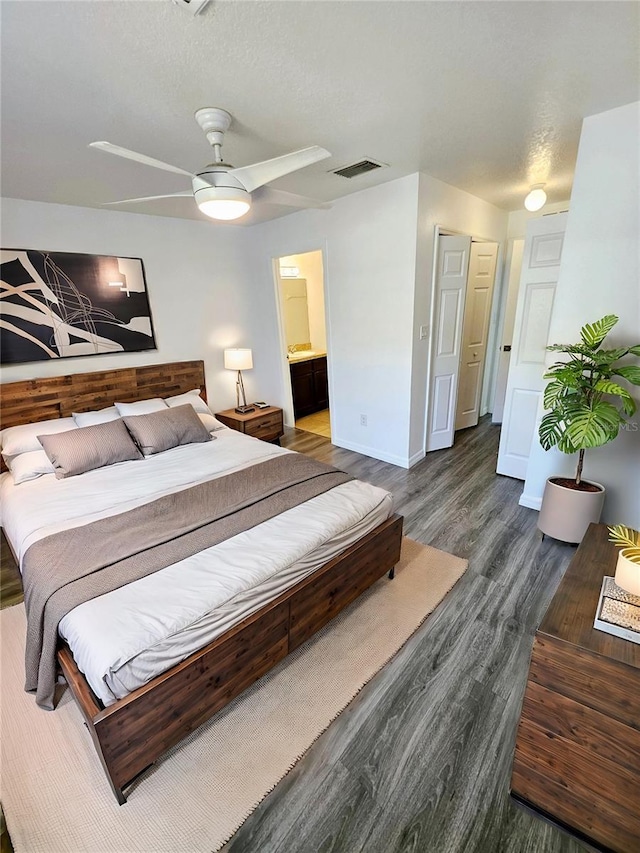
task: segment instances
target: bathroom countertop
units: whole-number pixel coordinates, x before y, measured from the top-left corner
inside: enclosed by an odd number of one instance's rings
[[[324,357],[326,357],[326,352],[322,351],[306,351],[302,350],[294,353],[286,355],[290,363],[298,363]]]

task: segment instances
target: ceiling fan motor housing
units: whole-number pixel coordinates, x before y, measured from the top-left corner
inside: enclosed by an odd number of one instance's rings
[[[225,194],[231,190],[237,190],[239,194],[237,198],[242,198],[249,202],[251,196],[237,178],[233,175],[229,173],[229,169],[234,168],[226,163],[211,163],[195,176],[191,181],[193,187],[193,191],[196,195],[205,190],[217,189],[224,190]]]
[[[192,185],[195,198],[198,203],[208,200],[227,199],[250,202],[251,197],[240,181],[228,172],[231,167],[226,164],[211,164],[192,179]]]

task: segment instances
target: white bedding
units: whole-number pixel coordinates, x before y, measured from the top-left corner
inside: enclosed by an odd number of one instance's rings
[[[353,480],[192,557],[74,608],[58,626],[97,697],[107,706],[186,657],[327,561],[390,515],[392,508],[391,496],[382,489]],[[14,487],[10,476],[3,477],[0,486],[5,531],[20,561],[30,544],[53,533],[133,508],[163,495],[248,466],[288,451],[226,429],[218,431],[213,442],[179,447],[140,461],[122,463],[58,481],[52,473]]]

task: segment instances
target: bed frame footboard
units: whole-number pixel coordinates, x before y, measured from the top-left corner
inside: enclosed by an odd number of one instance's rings
[[[391,573],[399,559],[403,519],[395,514],[307,578],[182,662],[107,708],[102,708],[76,664],[68,647],[64,644],[57,655],[69,687],[80,708],[113,791],[120,804],[126,803],[124,788],[170,748],[179,742],[272,668],[291,651],[301,645],[384,574]]]

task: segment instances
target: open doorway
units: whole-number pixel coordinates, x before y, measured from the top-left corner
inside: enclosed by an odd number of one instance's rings
[[[431,451],[453,446],[456,431],[477,425],[479,417],[486,412],[483,402],[490,374],[491,352],[496,331],[496,317],[492,307],[500,244],[469,235],[457,234],[437,229],[432,301],[432,355],[429,374],[428,393],[429,405],[426,450]]]
[[[291,390],[291,421],[297,428],[331,438],[331,430],[327,359],[327,340],[324,289],[324,274],[322,250],[280,257],[275,260],[274,266],[280,310],[280,334],[283,356],[286,360],[285,383]]]

